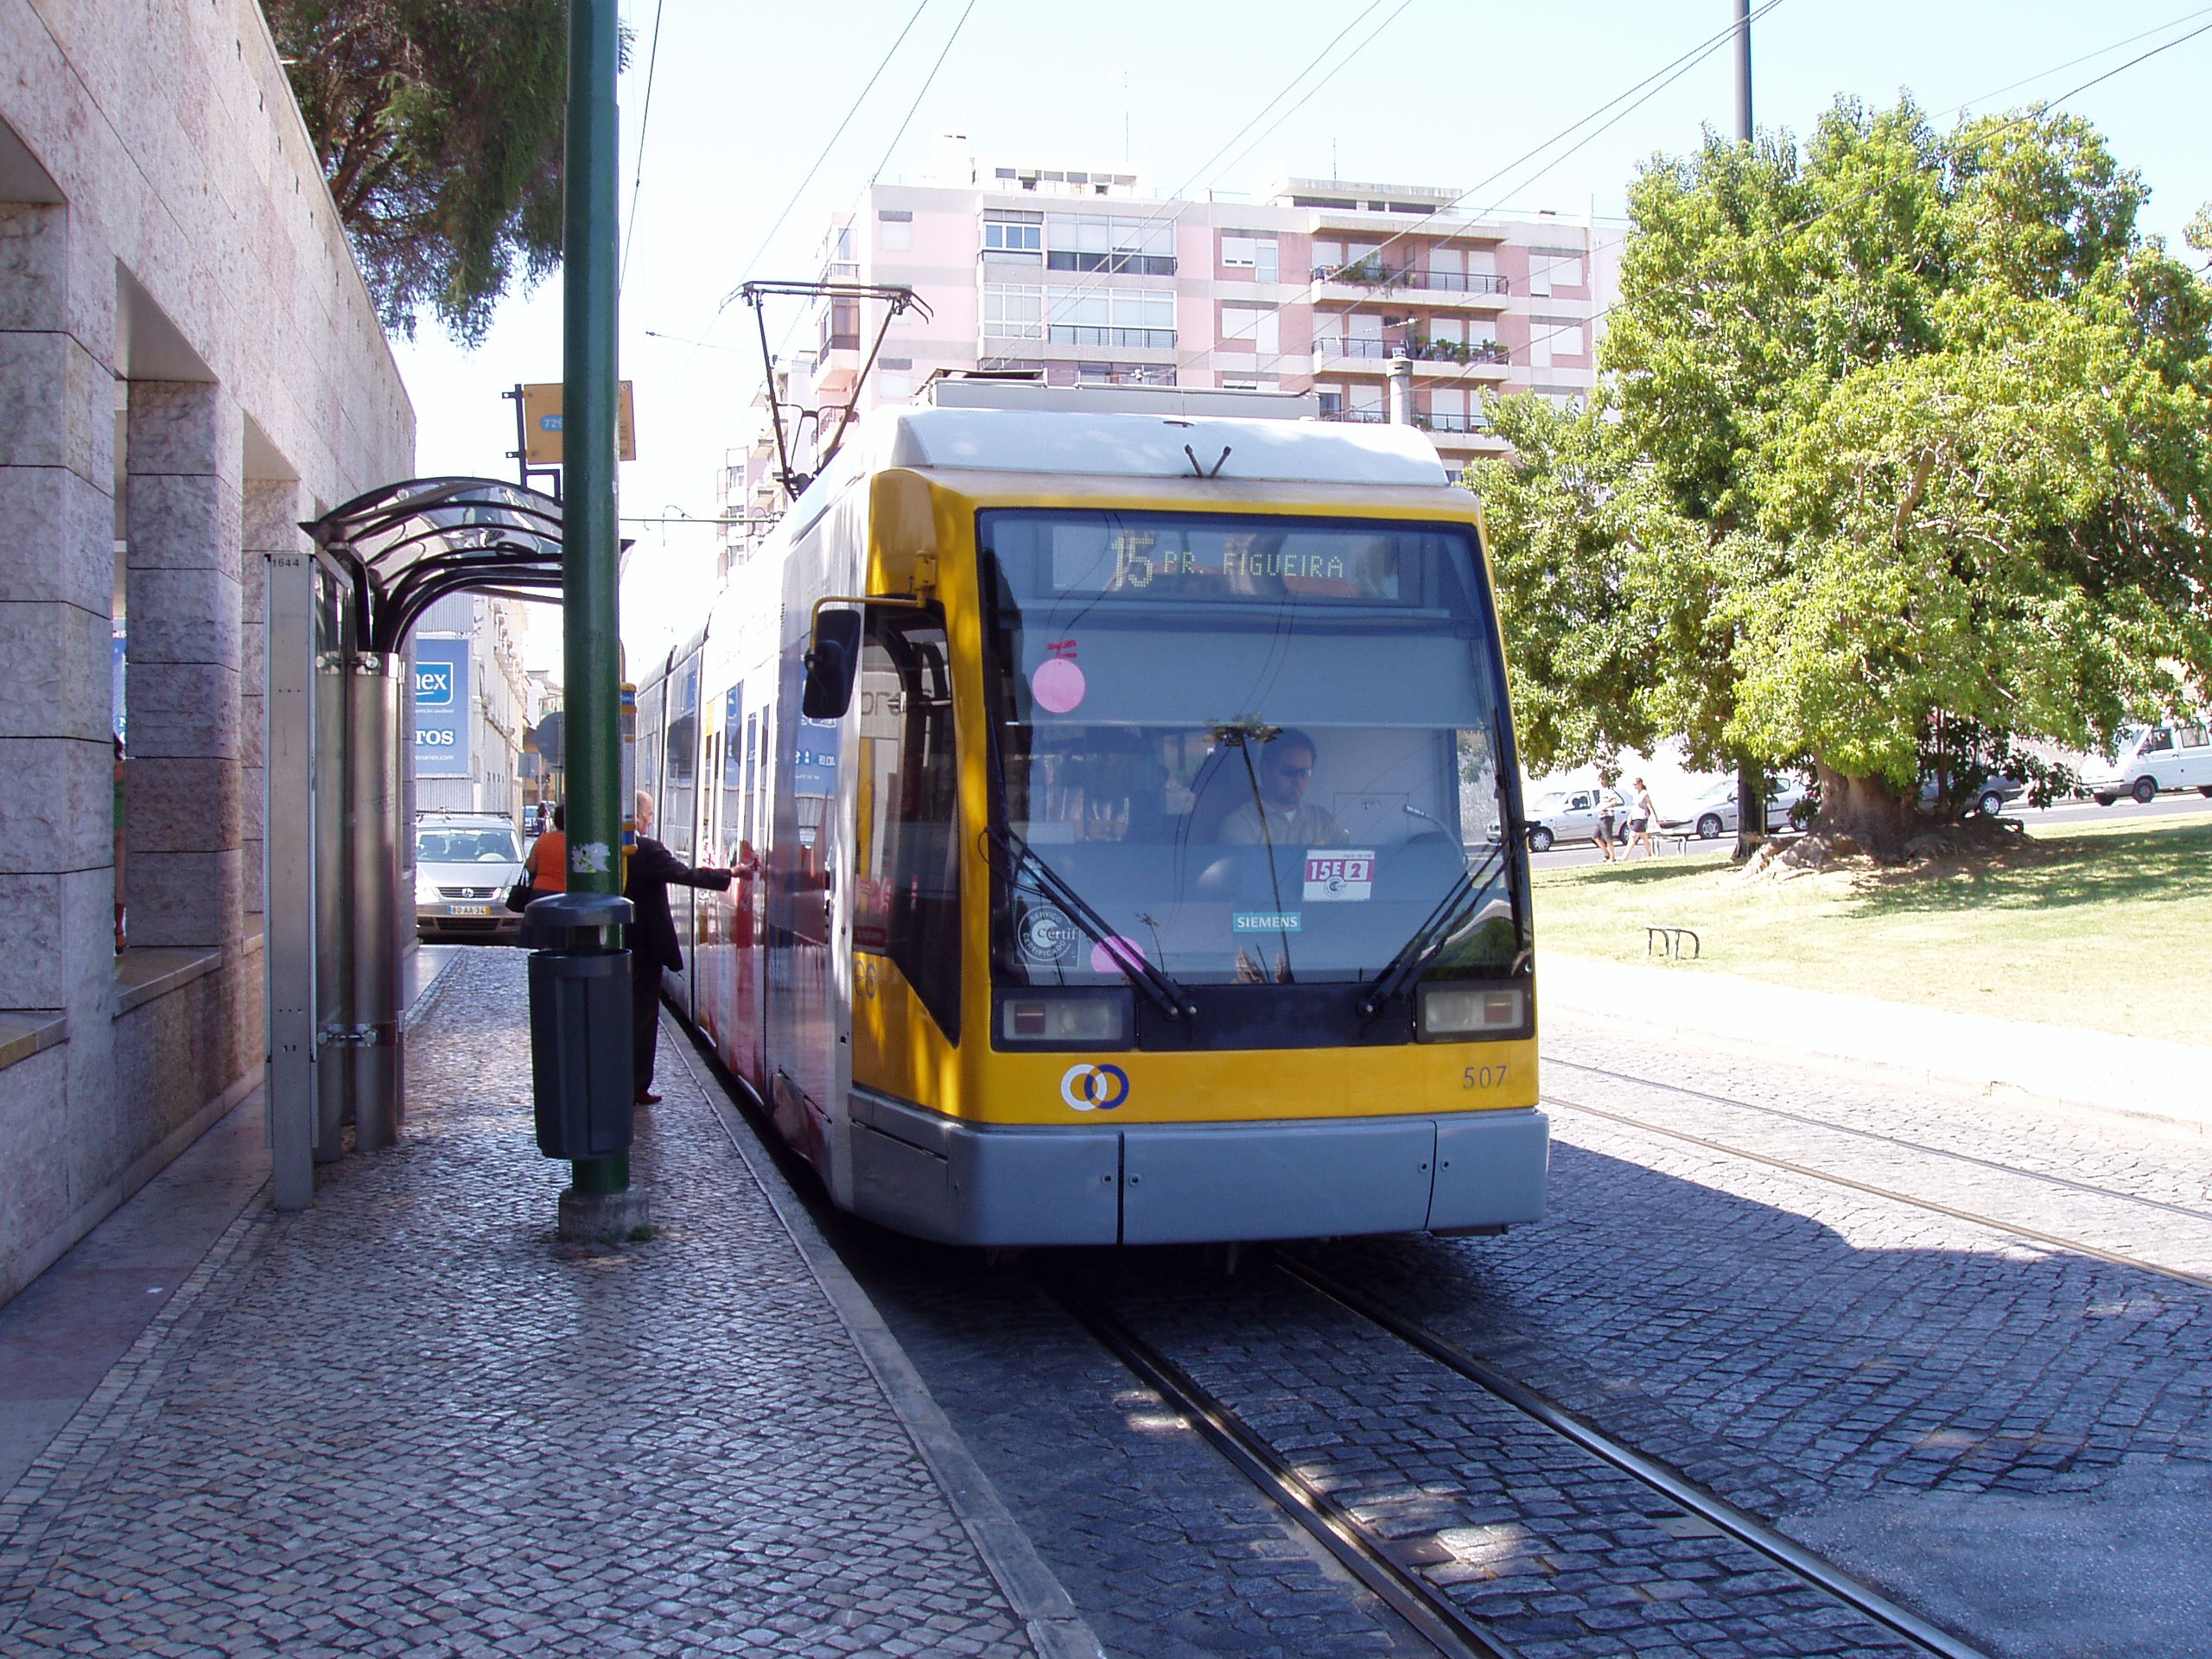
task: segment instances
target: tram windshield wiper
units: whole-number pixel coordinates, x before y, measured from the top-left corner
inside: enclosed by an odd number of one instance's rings
[[[1184,986],[1162,968],[1131,950],[1107,921],[1017,833],[1005,824],[993,824],[985,831],[989,842],[1008,861],[1004,873],[1011,887],[1051,900],[1063,908],[1121,969],[1136,988],[1151,999],[1170,1020],[1195,1020],[1198,1008]],[[1021,886],[1025,873],[1032,886]]]
[[[1471,915],[1478,911],[1492,888],[1503,879],[1510,868],[1507,842],[1502,839],[1493,842],[1480,865],[1459,875],[1423,923],[1381,972],[1363,988],[1357,1008],[1363,1019],[1370,1019],[1414,981]]]

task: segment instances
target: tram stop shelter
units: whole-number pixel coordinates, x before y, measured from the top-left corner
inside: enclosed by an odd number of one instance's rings
[[[561,503],[510,481],[438,476],[379,486],[303,524],[315,552],[272,557],[269,574],[266,789],[266,1080],[274,1205],[282,1211],[312,1204],[315,1164],[340,1158],[350,1124],[357,1150],[379,1149],[395,1141],[405,1107],[402,969],[415,918],[400,886],[411,795],[412,698],[409,643],[412,627],[436,601],[462,592],[556,602],[562,579]]]

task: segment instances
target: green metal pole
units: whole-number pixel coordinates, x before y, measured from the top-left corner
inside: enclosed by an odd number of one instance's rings
[[[570,0],[563,237],[564,378],[563,419],[566,820],[569,892],[620,894],[622,884],[616,471],[618,180],[616,86],[619,48],[616,0]],[[574,1186],[579,1193],[617,1192],[628,1188],[627,1154],[572,1164]]]

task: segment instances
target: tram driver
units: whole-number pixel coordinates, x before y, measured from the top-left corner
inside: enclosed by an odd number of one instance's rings
[[[1286,728],[1260,747],[1252,758],[1259,799],[1244,801],[1223,819],[1218,837],[1224,843],[1249,845],[1268,842],[1277,848],[1307,848],[1348,845],[1348,836],[1331,811],[1306,802],[1318,753],[1313,739],[1300,729]]]

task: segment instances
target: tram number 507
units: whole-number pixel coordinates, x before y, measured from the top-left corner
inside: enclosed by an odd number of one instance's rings
[[[1501,1062],[1492,1065],[1464,1067],[1462,1085],[1463,1089],[1485,1089],[1503,1085],[1507,1077],[1508,1064]]]

